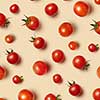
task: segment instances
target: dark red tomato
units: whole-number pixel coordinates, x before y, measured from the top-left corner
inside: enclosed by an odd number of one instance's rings
[[[19,55],[15,52],[13,52],[13,49],[11,52],[7,51],[8,53],[7,57],[7,61],[11,64],[17,64],[18,63],[20,59]]]
[[[9,8],[12,13],[18,13],[19,11],[19,6],[16,4],[14,4],[9,7],[11,8]]]
[[[24,26],[25,24],[29,29],[34,30],[35,30],[40,27],[39,26],[40,23],[38,18],[34,16],[28,16],[30,17],[25,16],[26,18],[27,19],[23,19],[21,20],[25,22]]]
[[[58,10],[58,9],[57,5],[53,3],[48,3],[50,4],[46,5],[45,10],[46,14],[50,16],[53,16],[57,14]]]
[[[31,91],[27,89],[24,89],[20,91],[18,95],[18,100],[35,100],[35,96]]]
[[[0,66],[0,80],[2,80],[6,75],[6,69],[4,67]]]
[[[76,2],[73,9],[76,15],[81,16],[79,17],[83,17],[87,15],[89,11],[89,7],[88,4],[82,1],[77,1],[79,2]]]
[[[94,90],[93,95],[94,100],[100,100],[100,88],[98,88]]]
[[[8,43],[12,43],[14,41],[15,37],[14,36],[9,34],[9,36],[8,34],[5,38],[5,41]]]
[[[6,22],[6,16],[4,14],[0,13],[0,26],[3,27],[5,26]]]
[[[77,42],[73,41],[71,41],[71,43],[70,41],[68,45],[71,50],[76,50],[79,46],[79,44]]]
[[[56,83],[62,83],[62,78],[60,74],[56,74],[54,75],[53,76],[53,81]]]
[[[72,62],[75,68],[82,69],[80,70],[85,69],[86,66],[89,66],[87,63],[86,59],[82,56],[80,55],[76,56],[75,56]]]
[[[41,61],[38,61],[34,63],[33,67],[33,71],[38,75],[42,75],[46,74],[48,70],[48,66],[45,62]]]
[[[94,0],[95,3],[99,5],[100,5],[100,0]]]
[[[88,49],[90,52],[94,52],[98,50],[99,49],[98,44],[96,45],[92,43],[90,45],[89,43]]]
[[[16,84],[18,84],[22,82],[23,80],[23,76],[19,77],[21,76],[16,75],[14,77],[13,75],[12,81]]]
[[[58,32],[59,32],[61,36],[66,37],[70,36],[73,32],[73,27],[69,22],[66,22],[62,23],[59,27]]]
[[[63,62],[65,57],[63,51],[62,51],[58,49],[56,51],[55,49],[52,53],[52,57],[53,61],[55,61],[57,63]]]

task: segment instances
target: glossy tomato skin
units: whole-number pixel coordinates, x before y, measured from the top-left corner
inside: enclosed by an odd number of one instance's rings
[[[62,83],[62,78],[60,74],[56,74],[54,75],[53,76],[53,81],[56,83]]]
[[[65,57],[63,51],[58,49],[54,50],[52,53],[52,57],[53,61],[57,62],[55,63],[60,63],[64,61]]]
[[[66,22],[62,23],[59,27],[58,32],[59,32],[61,36],[66,37],[70,36],[73,32],[73,28],[72,24],[68,22]]]
[[[35,96],[31,91],[27,89],[24,89],[20,91],[18,95],[18,100],[35,100]]]
[[[75,56],[73,60],[73,64],[75,68],[80,69],[84,69],[85,66],[87,62],[86,61],[84,57],[80,55],[76,56]]]
[[[100,100],[100,88],[98,88],[93,91],[93,96],[94,100]]]
[[[89,11],[89,7],[88,4],[82,1],[77,1],[79,2],[76,2],[73,9],[76,15],[81,16],[79,17],[83,17],[87,15]]]
[[[33,67],[33,71],[38,75],[43,75],[47,73],[48,71],[48,66],[45,62],[41,61],[38,61],[34,63]]]
[[[4,14],[0,13],[0,26],[3,27],[5,25],[6,21],[6,16]]]
[[[54,3],[48,3],[50,4],[46,5],[45,10],[46,14],[50,16],[55,16],[53,15],[57,14],[58,10],[58,8],[56,4]]]
[[[44,100],[57,100],[55,95],[51,93],[47,95],[46,96]]]
[[[95,3],[99,5],[100,5],[100,0],[94,0]]]
[[[2,80],[6,75],[6,69],[4,67],[0,66],[0,80]]]
[[[5,41],[8,43],[12,43],[14,40],[14,36],[9,34],[9,36],[8,34],[5,38]]]
[[[97,23],[96,21],[97,27],[94,27],[96,34],[97,32],[100,36],[100,21],[98,21]]]
[[[9,10],[13,13],[18,13],[19,11],[19,6],[16,4],[12,4],[9,9],[11,9]]]

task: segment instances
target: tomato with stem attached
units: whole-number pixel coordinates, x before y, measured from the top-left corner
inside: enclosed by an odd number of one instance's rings
[[[19,6],[16,4],[12,4],[9,9],[12,13],[18,13],[19,11]]]
[[[93,95],[94,100],[100,100],[100,88],[98,88],[94,90],[92,95]]]

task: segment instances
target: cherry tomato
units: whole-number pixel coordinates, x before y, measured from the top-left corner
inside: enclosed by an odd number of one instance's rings
[[[55,61],[57,63],[63,62],[65,57],[63,51],[62,51],[58,49],[54,50],[52,53],[52,57],[53,61]]]
[[[50,4],[46,5],[45,10],[46,14],[50,16],[53,16],[57,14],[58,10],[58,8],[56,4],[54,3],[48,3]]]
[[[98,44],[96,45],[92,43],[90,45],[89,43],[88,49],[90,52],[94,52],[98,50],[99,49]]]
[[[53,81],[56,83],[62,83],[62,78],[60,74],[56,74],[54,75],[53,76]]]
[[[7,61],[11,64],[18,64],[20,59],[19,55],[15,52],[14,53],[12,49],[10,53],[7,49],[8,56],[7,54]]]
[[[94,100],[100,100],[100,88],[98,88],[93,91],[93,96]]]
[[[81,95],[82,91],[82,87],[81,89],[80,85],[76,84],[74,80],[73,83],[68,82],[70,86],[69,87],[69,93],[73,96],[77,96]]]
[[[44,99],[45,100],[62,100],[58,97],[60,97],[60,95],[55,96],[54,94],[50,93],[49,94],[48,93]]]
[[[87,63],[87,62],[85,58],[83,56],[79,55],[77,56],[75,56],[72,62],[73,62],[73,64],[75,68],[83,70],[84,69],[88,69],[86,68],[90,65],[88,64]]]
[[[66,37],[70,36],[73,32],[73,27],[69,22],[65,22],[61,24],[58,30],[61,36]]]
[[[71,50],[76,50],[79,46],[79,44],[75,41],[71,41],[71,43],[70,41],[68,45]]]
[[[12,4],[9,9],[12,13],[18,13],[19,11],[19,6],[16,4]]]
[[[41,61],[38,61],[34,63],[33,67],[33,71],[38,75],[42,75],[46,74],[48,70],[48,66],[45,62]]]
[[[16,75],[14,77],[13,75],[12,81],[16,84],[18,84],[22,82],[23,80],[23,76],[19,77],[21,76]]]
[[[39,23],[40,23],[38,18],[34,16],[28,16],[30,17],[25,16],[26,18],[27,19],[23,19],[21,20],[25,22],[24,26],[25,24],[29,29],[33,30],[37,30],[35,29],[39,28]]]
[[[94,0],[95,3],[99,5],[100,5],[100,0]]]
[[[30,90],[26,89],[24,89],[20,91],[18,95],[18,100],[35,100],[35,94],[33,94]]]
[[[9,34],[9,36],[8,34],[5,38],[5,41],[8,43],[12,43],[14,41],[15,37],[14,36]]]
[[[1,100],[5,100],[7,99],[1,98],[0,99]]]
[[[76,15],[81,16],[79,17],[83,17],[87,15],[89,11],[89,7],[88,4],[82,1],[77,1],[79,2],[76,2],[73,8],[74,11]]]
[[[0,80],[2,80],[6,75],[6,69],[4,67],[0,66]]]

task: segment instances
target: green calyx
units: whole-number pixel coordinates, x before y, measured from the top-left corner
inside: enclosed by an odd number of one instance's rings
[[[91,65],[87,63],[84,67],[83,70],[88,70],[89,66]]]
[[[22,19],[22,21],[26,22],[24,23],[29,23],[29,18],[25,15],[24,15],[26,19]]]
[[[62,95],[57,95],[56,100],[63,100],[60,98],[58,98]]]
[[[99,44],[96,44],[96,48],[98,51],[99,47]]]
[[[24,80],[23,76],[20,77],[22,83],[23,79]]]
[[[34,42],[35,40],[34,36],[33,38],[32,36],[30,41],[29,39],[30,42]]]
[[[94,24],[89,24],[94,28],[90,29],[93,30],[99,27],[98,26],[98,25],[96,21],[94,20],[93,19]]]
[[[6,50],[7,54],[9,54],[13,52],[12,48],[11,51]]]
[[[72,83],[68,81],[66,82],[68,83],[67,86],[69,87],[73,85],[74,83],[75,85],[75,81],[72,80]]]

